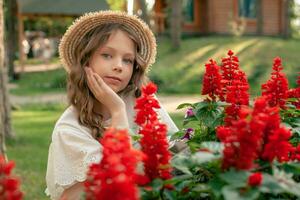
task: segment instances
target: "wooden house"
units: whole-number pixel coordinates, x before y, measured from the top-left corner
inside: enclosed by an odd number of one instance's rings
[[[221,34],[229,34],[232,30],[234,25],[239,27],[244,26],[244,34],[273,35],[285,35],[288,28],[287,9],[288,0],[182,0],[182,30],[184,33],[199,34],[208,34],[212,33]],[[171,1],[163,0],[156,0],[153,9],[155,25],[157,32],[164,32],[166,25],[166,15],[168,11],[168,4]]]

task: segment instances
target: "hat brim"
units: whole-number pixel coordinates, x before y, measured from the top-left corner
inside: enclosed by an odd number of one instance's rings
[[[134,15],[128,15],[127,13],[119,11],[101,11],[95,12],[88,13],[82,16],[76,20],[74,22],[68,29],[62,38],[59,47],[59,54],[61,61],[68,73],[73,66],[75,60],[74,55],[74,51],[86,33],[95,28],[103,24],[116,23],[122,24],[133,30],[138,35],[140,42],[140,48],[139,53],[141,58],[145,64],[145,68],[149,68],[155,61],[156,53],[156,41],[154,36],[148,25],[136,16]]]

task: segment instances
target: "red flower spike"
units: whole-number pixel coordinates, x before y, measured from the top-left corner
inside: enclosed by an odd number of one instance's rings
[[[221,99],[222,99],[221,94],[222,96],[221,85],[221,76],[219,72],[219,67],[215,61],[211,59],[205,66],[206,70],[204,75],[203,82],[202,95],[209,95],[210,98],[209,100],[216,101],[216,97],[218,97]]]
[[[225,109],[226,116],[224,120],[225,120],[225,125],[231,125],[232,120],[237,120],[238,114],[242,105],[249,105],[249,95],[248,91],[249,89],[249,85],[245,73],[239,69],[239,60],[237,56],[234,56],[234,54],[230,49],[227,53],[228,57],[222,59],[222,63],[221,70],[222,70],[221,89],[222,91],[219,97],[221,101],[225,101],[232,104]]]
[[[275,158],[280,162],[285,162],[296,158],[295,154],[292,153],[296,151],[289,141],[291,134],[290,130],[280,126],[280,119],[278,107],[269,107],[265,97],[260,97],[255,102],[253,112],[248,108],[242,107],[239,113],[239,119],[235,120],[232,120],[230,125],[218,127],[217,130],[217,136],[224,145],[222,165],[223,170],[232,167],[237,169],[248,170],[254,167],[254,161],[259,158],[272,162]]]
[[[23,194],[20,190],[20,182],[17,178],[12,175],[11,174],[12,170],[15,166],[14,162],[12,161],[6,162],[5,158],[1,155],[0,156],[0,186],[1,190],[0,195],[0,199],[15,200],[19,200],[23,199]]]
[[[261,185],[263,179],[263,175],[260,173],[259,172],[251,174],[248,178],[248,185],[253,186],[257,186]]]
[[[141,175],[136,174],[137,163],[145,159],[145,155],[140,151],[131,148],[129,136],[127,131],[123,130],[108,129],[105,132],[103,137],[100,141],[103,147],[103,157],[100,163],[95,163],[90,166],[87,176],[87,180],[84,184],[86,193],[86,199],[89,200],[103,199],[126,200],[135,200],[139,199],[139,195],[138,190],[136,183],[141,180]]]
[[[288,81],[285,75],[280,71],[284,68],[282,66],[281,59],[279,58],[275,58],[273,64],[273,72],[271,73],[271,77],[266,83],[261,86],[262,90],[262,95],[267,97],[268,104],[272,107],[279,106],[283,109],[285,109],[285,105],[288,95]]]
[[[135,108],[137,111],[135,122],[140,126],[139,134],[143,135],[140,141],[142,152],[147,155],[147,159],[144,162],[144,167],[147,178],[151,181],[156,178],[169,179],[171,178],[171,171],[172,169],[170,163],[171,155],[168,150],[167,133],[167,128],[165,124],[160,123],[158,117],[157,113],[155,109],[160,108],[158,101],[154,98],[154,92],[158,89],[152,82],[143,88],[141,97],[136,100],[136,104]]]

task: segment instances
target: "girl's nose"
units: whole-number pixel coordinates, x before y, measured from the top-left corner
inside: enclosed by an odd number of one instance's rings
[[[116,59],[116,60],[113,66],[113,70],[118,72],[122,72],[122,67],[123,69],[122,63],[122,59]]]

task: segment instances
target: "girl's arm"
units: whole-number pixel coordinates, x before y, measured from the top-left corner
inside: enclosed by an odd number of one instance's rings
[[[82,182],[77,182],[77,183],[68,188],[69,189],[64,190],[64,191],[60,199],[61,200],[79,200],[81,196],[84,191],[84,187]]]

